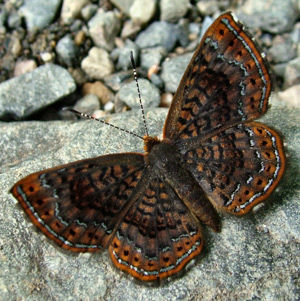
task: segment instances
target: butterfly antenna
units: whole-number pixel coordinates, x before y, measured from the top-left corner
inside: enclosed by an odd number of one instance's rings
[[[74,113],[75,114],[81,117],[98,121],[111,127],[119,130],[132,135],[143,140],[145,139],[141,136],[131,131],[121,128],[103,120],[97,118],[91,115],[80,112],[74,109],[68,108],[64,108],[64,110],[67,110]]]
[[[145,117],[144,108],[142,102],[140,90],[138,80],[136,69],[135,63],[133,55],[133,51],[131,51],[130,54],[131,62],[133,70],[133,73],[137,88],[139,101],[140,102],[140,106],[142,113],[144,124],[145,129],[146,133],[146,136],[149,136],[148,130]]]

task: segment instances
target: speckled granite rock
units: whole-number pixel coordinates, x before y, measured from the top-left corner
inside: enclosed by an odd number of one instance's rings
[[[153,300],[296,300],[299,296],[299,292],[300,224],[300,197],[299,193],[300,171],[300,114],[299,109],[287,107],[275,101],[264,120],[281,131],[285,138],[288,161],[286,174],[278,188],[271,197],[271,202],[258,212],[242,218],[222,216],[222,232],[218,234],[212,233],[208,228],[203,229],[206,240],[203,255],[180,277],[166,281],[155,287],[151,287],[137,282],[112,266],[107,252],[92,254],[76,254],[63,250],[52,243],[33,227],[8,191],[17,180],[32,172],[60,164],[113,152],[132,151],[142,151],[143,144],[140,140],[91,121],[65,122],[54,122],[0,123],[1,172],[0,177],[1,192],[0,199],[0,294],[2,299],[50,300],[125,300]],[[113,116],[109,121],[143,134],[143,122],[139,113],[134,111]],[[153,109],[146,114],[149,125],[149,132],[153,135],[161,133],[167,109]]]
[[[56,102],[64,96],[68,95],[76,89],[76,85],[73,79],[67,70],[55,64],[47,64],[42,66],[41,66],[32,71],[6,81],[0,84],[0,119],[5,120],[10,117],[17,120],[25,118],[45,107]]]
[[[20,10],[20,14],[24,16],[26,22],[27,30],[32,31],[38,30],[44,28],[50,24],[53,20],[61,3],[61,0],[25,0]]]

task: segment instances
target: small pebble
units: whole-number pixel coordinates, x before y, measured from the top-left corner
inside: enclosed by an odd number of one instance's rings
[[[173,99],[173,94],[171,93],[163,93],[161,96],[161,106],[164,107],[170,107],[171,103]]]
[[[75,43],[69,34],[68,34],[58,41],[57,45],[56,46],[56,51],[60,60],[67,65],[71,66],[73,61],[77,58],[76,57],[78,50],[76,45],[75,44]]]
[[[27,72],[33,71],[37,66],[36,62],[33,60],[27,60],[23,61],[18,61],[15,66],[14,73],[14,75],[15,77],[23,74]]]
[[[64,0],[61,12],[61,18],[64,24],[70,24],[75,18],[79,16],[81,11],[83,7],[89,3],[89,1],[87,0],[75,0],[77,1],[71,0]]]
[[[81,65],[82,69],[86,72],[87,75],[94,79],[102,79],[113,72],[114,68],[114,66],[111,60],[110,59],[108,52],[103,49],[95,47],[93,47],[89,52],[87,57],[82,60]]]
[[[44,52],[40,53],[40,56],[42,60],[46,63],[48,63],[52,61],[53,61],[54,57],[55,56],[51,53],[47,52]]]
[[[106,103],[104,106],[104,111],[108,112],[112,112],[114,108],[114,103],[110,101],[111,102]]]
[[[79,100],[76,103],[73,108],[78,111],[82,113],[91,114],[96,110],[100,109],[100,102],[97,96],[93,94],[87,94]]]
[[[88,82],[83,85],[82,90],[83,95],[89,94],[93,94],[97,96],[101,102],[101,103],[105,105],[106,103],[114,100],[114,93],[109,89],[101,82],[99,81],[97,81],[92,83]]]
[[[91,19],[96,13],[98,9],[98,6],[95,4],[90,4],[86,5],[86,6],[82,8],[81,13],[81,14],[85,21],[87,21]]]

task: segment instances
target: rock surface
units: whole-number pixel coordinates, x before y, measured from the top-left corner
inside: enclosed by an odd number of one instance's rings
[[[146,107],[157,107],[159,106],[160,98],[160,94],[158,89],[146,79],[141,79],[139,82],[140,89],[142,92],[141,96],[143,101],[143,106]],[[124,102],[125,104],[131,108],[136,108],[137,110],[140,106],[137,90],[136,84],[133,80],[132,82],[123,85],[123,86],[119,91],[116,96],[116,103],[120,101]]]
[[[177,21],[186,14],[190,5],[190,1],[188,0],[161,0],[159,4],[160,4],[160,18],[162,21],[175,22]]]
[[[186,69],[186,67],[190,61],[192,57],[193,53],[188,53],[183,55],[172,58],[163,62],[161,76],[165,84],[165,91],[175,93],[177,89],[181,79]]]
[[[128,151],[142,151],[143,145],[140,140],[91,121],[59,122],[0,123],[0,152],[6,156],[1,156],[0,235],[0,261],[1,268],[0,293],[3,300],[14,299],[43,300],[47,299],[100,300],[127,300],[238,300],[297,300],[299,293],[298,279],[299,275],[300,241],[300,186],[300,151],[300,110],[286,106],[275,101],[263,121],[283,132],[288,160],[286,173],[278,188],[272,195],[268,204],[259,211],[242,218],[222,216],[222,231],[218,234],[212,233],[208,228],[203,229],[206,243],[203,253],[182,277],[177,277],[153,287],[137,282],[112,266],[107,251],[93,254],[77,254],[63,250],[56,246],[36,230],[8,192],[12,185],[18,180],[32,172],[76,160],[112,153]],[[142,118],[138,112],[133,111],[108,118],[114,124],[125,127],[142,135],[144,134]],[[161,132],[167,109],[154,109],[146,113],[150,134],[155,135]]]
[[[149,27],[140,33],[137,37],[135,41],[137,45],[141,48],[159,47],[160,46],[168,51],[172,50],[177,40],[177,33],[174,24],[169,23],[164,21],[156,22],[152,23]]]
[[[11,79],[0,84],[0,118],[5,120],[8,116],[17,119],[23,119],[42,108],[55,102],[64,96],[68,95],[75,90],[76,86],[74,81],[67,70],[57,65],[51,64],[46,64],[32,71]]]
[[[46,26],[50,24],[53,20],[61,2],[61,0],[25,0],[23,5],[20,9],[20,13],[24,16],[26,23],[27,28],[29,31],[33,31],[45,28]]]
[[[283,33],[292,29],[293,25],[299,14],[299,7],[298,1],[292,0],[280,1],[282,0],[267,0],[263,1],[257,0],[246,0],[237,12],[238,17],[250,28],[260,28],[269,32],[274,33]]]
[[[111,60],[107,51],[103,49],[97,47],[93,47],[89,52],[87,57],[86,57],[82,60],[81,65],[82,68],[89,77],[93,79],[102,79],[113,72],[114,68],[114,66]]]
[[[89,32],[96,46],[103,48],[110,51],[114,48],[114,39],[117,35],[120,30],[121,25],[119,16],[116,12],[112,11],[106,12],[101,9],[100,8],[94,17],[88,22]]]

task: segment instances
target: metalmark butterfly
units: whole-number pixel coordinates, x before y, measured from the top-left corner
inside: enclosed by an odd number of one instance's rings
[[[271,88],[271,82],[266,63],[253,41],[231,13],[224,13],[208,29],[187,68],[172,102],[163,130],[163,140],[148,136],[144,137],[145,154],[135,153],[124,153],[107,155],[75,162],[34,173],[16,183],[11,191],[35,225],[46,235],[63,248],[78,252],[93,252],[107,247],[113,263],[122,270],[143,281],[150,281],[164,278],[180,271],[193,258],[202,251],[203,239],[199,221],[216,231],[220,230],[219,218],[215,208],[237,215],[244,215],[257,204],[264,201],[276,187],[284,172],[285,158],[282,142],[278,134],[266,125],[252,121],[266,112]]]

